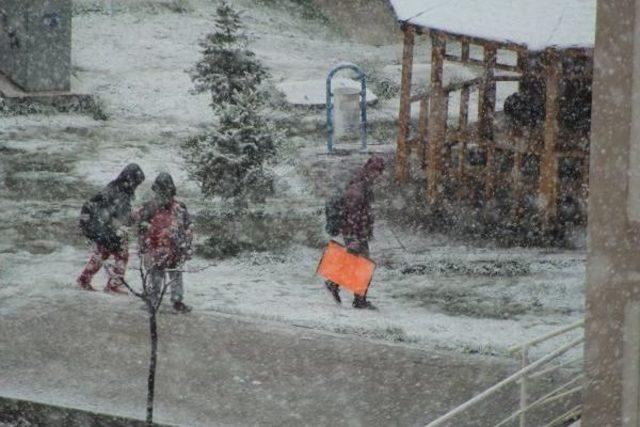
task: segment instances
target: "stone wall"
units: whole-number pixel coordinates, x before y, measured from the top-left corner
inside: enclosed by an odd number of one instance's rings
[[[0,425],[28,427],[44,426],[51,427],[84,427],[88,426],[101,427],[143,427],[147,425],[144,421],[128,418],[98,413],[77,409],[0,396]],[[168,425],[154,423],[154,427],[172,427]]]
[[[66,91],[70,90],[72,7],[71,0],[3,0],[0,4],[0,71],[11,79],[14,83],[27,92]]]

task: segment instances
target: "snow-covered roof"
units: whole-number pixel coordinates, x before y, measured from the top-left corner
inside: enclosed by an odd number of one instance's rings
[[[490,40],[524,45],[531,50],[541,50],[548,47],[567,48],[575,47],[592,48],[595,42],[596,0],[390,0],[399,20],[421,27]]]

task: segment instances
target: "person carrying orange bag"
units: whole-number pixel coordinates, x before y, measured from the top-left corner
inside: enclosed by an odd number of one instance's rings
[[[341,196],[336,196],[328,202],[326,210],[327,218],[327,231],[332,235],[342,234],[347,251],[369,257],[369,242],[373,236],[374,216],[372,211],[373,193],[373,184],[376,178],[382,175],[385,166],[382,158],[378,156],[372,156],[363,167],[356,172],[347,185]],[[364,308],[371,309],[376,309],[366,298],[366,292],[362,294],[354,294],[353,307],[360,309]],[[341,303],[339,284],[326,280],[325,285],[337,303]]]

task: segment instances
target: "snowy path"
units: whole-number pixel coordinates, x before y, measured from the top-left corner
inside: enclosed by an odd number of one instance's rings
[[[189,426],[279,425],[364,426],[414,425],[431,419],[514,370],[512,365],[492,358],[469,357],[424,351],[406,346],[388,345],[263,322],[253,323],[227,316],[212,316],[196,312],[189,315],[161,314],[159,362],[156,392],[156,416],[158,421]],[[136,299],[59,288],[46,300],[27,299],[21,310],[3,314],[0,332],[0,395],[27,399],[138,418],[144,414],[148,347],[146,314]],[[501,409],[512,397],[504,396],[506,400],[499,401]]]
[[[352,335],[357,335],[385,341],[410,343],[424,348],[454,350],[460,352],[506,355],[506,348],[558,328],[581,318],[583,260],[570,253],[552,255],[533,251],[521,251],[515,256],[507,251],[475,249],[463,246],[456,247],[444,243],[437,235],[420,241],[429,248],[402,257],[393,254],[392,241],[384,238],[385,229],[381,228],[381,237],[372,244],[373,258],[381,261],[370,292],[370,299],[379,307],[379,311],[359,311],[351,308],[349,295],[345,293],[343,306],[336,306],[323,288],[322,279],[313,275],[321,252],[300,245],[278,253],[247,253],[235,258],[219,262],[207,270],[186,275],[186,300],[200,314],[227,313],[259,321],[263,320]],[[3,285],[0,289],[0,315],[22,311],[24,305],[38,301],[44,304],[62,292],[70,298],[77,298],[73,281],[87,257],[87,251],[63,245],[50,253],[38,255],[23,251],[1,254]],[[189,268],[208,265],[208,260],[194,259]],[[128,276],[133,284],[137,284],[137,272],[130,269]],[[423,271],[406,271],[406,260]],[[102,274],[95,277],[95,287],[104,286]],[[138,262],[132,257],[132,266]]]

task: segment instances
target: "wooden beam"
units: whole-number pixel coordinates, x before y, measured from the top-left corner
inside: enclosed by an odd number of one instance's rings
[[[457,56],[448,54],[444,56],[447,61],[460,63],[477,66],[483,66],[485,61],[472,58],[469,58],[465,60]],[[520,70],[517,65],[512,65],[496,63],[495,69],[514,72],[519,72]]]
[[[410,96],[412,76],[413,60],[413,55],[415,39],[414,26],[403,26],[404,41],[400,98],[399,119],[398,118],[399,125],[397,138],[396,161],[396,167],[395,174],[397,182],[402,183],[407,182],[409,178],[408,159],[407,140],[409,136],[411,108]]]
[[[427,201],[431,204],[436,204],[440,201],[441,191],[442,163],[442,150],[446,136],[446,122],[447,114],[446,109],[445,93],[443,89],[443,73],[445,49],[445,39],[438,34],[432,34],[431,83],[431,90],[429,114],[428,128],[429,144],[428,142],[427,169]]]
[[[477,37],[431,29],[424,29],[430,33],[431,38],[436,34],[440,36],[445,41],[466,42],[484,47],[488,45],[495,46],[497,49],[514,51],[515,52],[528,51],[527,45],[509,42],[504,42]]]
[[[483,78],[477,78],[473,79],[459,82],[455,82],[443,87],[443,91],[448,94],[448,93],[457,91],[466,88],[470,88],[475,86],[479,86],[483,81]]]
[[[493,139],[493,133],[495,113],[496,97],[496,83],[494,78],[495,66],[497,58],[497,50],[495,46],[487,45],[484,50],[484,70],[483,81],[480,92],[479,101],[479,133],[481,140],[485,143],[486,155],[485,178],[485,198],[490,199],[493,197],[495,188],[495,147]]]
[[[470,88],[481,85],[485,81],[483,77],[451,83],[443,87],[443,91],[447,94],[461,90],[465,88]],[[506,76],[494,76],[493,80],[496,82],[516,82],[521,80],[521,76],[513,76],[510,75]],[[411,103],[422,102],[424,97],[430,97],[430,91],[420,91],[412,96],[411,94],[410,101]]]
[[[545,112],[544,133],[544,145],[540,163],[540,172],[538,190],[539,198],[542,211],[542,224],[543,230],[547,230],[551,224],[556,218],[557,212],[558,182],[558,161],[556,153],[556,146],[558,141],[559,131],[558,114],[559,116],[560,83],[562,71],[560,59],[555,51],[548,51],[547,56],[547,64]]]

